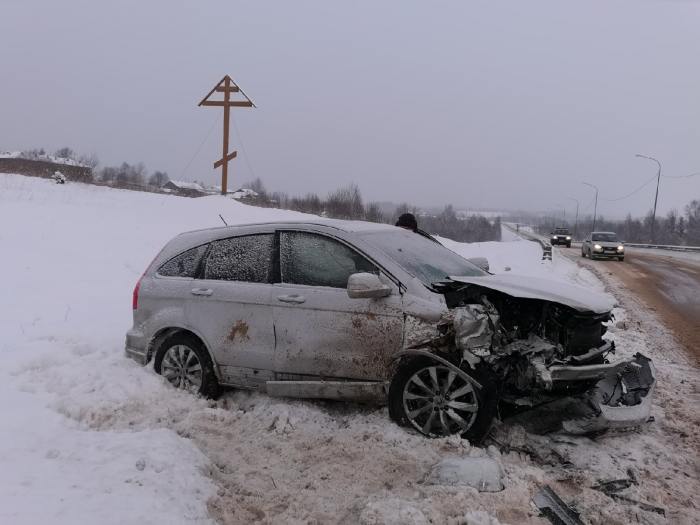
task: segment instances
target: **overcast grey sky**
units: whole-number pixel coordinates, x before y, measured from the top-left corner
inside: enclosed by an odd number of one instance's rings
[[[550,209],[565,205],[571,214],[575,206],[567,197],[580,198],[582,210],[591,202],[594,191],[580,183],[585,180],[601,187],[599,210],[605,215],[644,214],[653,204],[654,183],[624,201],[604,201],[627,194],[655,174],[656,164],[633,156],[638,152],[661,159],[665,174],[678,176],[700,171],[700,4],[694,1],[594,0],[420,2],[403,0],[356,2],[114,1],[0,0],[3,25],[0,35],[0,150],[70,146],[80,152],[97,154],[102,165],[143,161],[149,170],[167,170],[172,179],[218,180],[211,164],[221,156],[221,109],[196,107],[198,102],[223,75],[230,74],[260,107],[235,110],[233,116],[243,141],[247,162],[235,130],[231,141],[240,154],[231,167],[232,186],[259,175],[270,189],[299,193],[327,191],[357,181],[366,199],[493,208]],[[700,197],[700,176],[686,179],[662,179],[659,201],[661,214]],[[210,134],[189,168],[185,169],[210,130]]]

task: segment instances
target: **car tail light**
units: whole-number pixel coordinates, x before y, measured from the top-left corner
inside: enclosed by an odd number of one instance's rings
[[[134,288],[132,296],[132,309],[137,311],[138,307],[138,302],[140,286],[143,279],[149,269],[158,258],[162,252],[165,248],[164,246],[149,264],[146,269],[137,282]]]
[[[144,273],[139,279],[136,284],[133,291],[132,300],[132,308],[133,310],[137,310],[138,306],[138,300],[140,285],[143,278]]]

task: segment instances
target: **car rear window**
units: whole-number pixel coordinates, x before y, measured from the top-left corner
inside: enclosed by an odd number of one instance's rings
[[[164,263],[159,269],[157,273],[162,276],[175,277],[181,277],[194,278],[196,274],[199,264],[207,246],[203,245],[186,251]]]
[[[206,261],[204,275],[204,279],[265,283],[270,282],[272,271],[274,236],[270,234],[260,234],[229,238],[212,242],[210,251]]]

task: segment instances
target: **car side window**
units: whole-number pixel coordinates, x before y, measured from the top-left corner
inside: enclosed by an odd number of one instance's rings
[[[194,278],[196,274],[200,261],[206,250],[207,245],[203,245],[186,251],[179,255],[171,259],[165,263],[159,268],[157,273],[162,276],[175,277],[181,277]]]
[[[346,288],[349,276],[355,273],[364,272],[379,274],[378,268],[364,257],[344,244],[325,236],[306,232],[281,232],[280,239],[280,265],[282,281],[285,283],[338,288]]]
[[[270,233],[228,238],[212,242],[210,251],[207,257],[204,274],[204,279],[234,281],[240,281],[258,283],[268,283],[272,274],[274,235]]]

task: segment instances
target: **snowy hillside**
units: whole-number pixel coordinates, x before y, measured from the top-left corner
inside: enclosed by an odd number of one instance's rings
[[[206,501],[215,491],[210,480],[200,472],[208,463],[198,449],[169,430],[158,429],[135,432],[83,432],[88,428],[105,426],[85,403],[87,397],[106,409],[99,417],[118,421],[120,426],[128,426],[130,415],[118,407],[124,398],[158,404],[160,396],[170,395],[158,377],[122,358],[124,335],[131,322],[130,299],[134,283],[166,241],[181,231],[221,225],[220,212],[230,223],[295,218],[297,213],[249,207],[221,197],[191,199],[78,184],[58,185],[46,179],[0,174],[0,271],[8,278],[0,303],[0,350],[3,360],[0,396],[6,408],[0,433],[0,522],[7,523],[178,523],[206,519]]]
[[[566,499],[576,498],[598,522],[633,521],[637,508],[615,502],[588,488],[599,478],[625,477],[628,468],[643,469],[652,452],[657,464],[646,480],[657,492],[668,486],[684,497],[684,480],[671,477],[687,469],[689,454],[672,448],[671,440],[659,430],[634,434],[642,444],[632,448],[627,437],[592,440],[573,438],[555,443],[545,438],[530,442],[524,431],[511,431],[512,451],[503,455],[494,447],[479,449],[460,439],[426,439],[391,424],[384,409],[317,402],[287,401],[244,392],[229,392],[213,403],[173,389],[152,371],[123,357],[124,334],[131,322],[131,294],[138,277],[166,241],[181,231],[221,225],[220,213],[229,224],[302,218],[300,213],[251,207],[217,196],[193,199],[75,184],[58,185],[45,179],[0,174],[0,269],[6,280],[0,300],[0,397],[4,405],[0,439],[0,523],[24,524],[125,523],[310,523],[464,523],[472,525],[507,523],[544,523],[528,503],[538,484],[564,480],[558,488]],[[467,256],[487,256],[494,272],[510,271],[569,280],[600,289],[601,283],[564,258],[542,263],[538,245],[524,241],[465,245],[444,240],[448,247]],[[432,485],[425,480],[438,460],[458,456],[491,456],[504,466],[506,490],[492,495],[467,487]],[[628,352],[646,349],[640,332],[615,330],[618,340],[629,345]],[[535,462],[519,450],[540,446],[540,458],[566,457],[566,468]],[[662,429],[690,432],[679,423],[665,419]],[[689,515],[680,510],[675,521],[684,523]],[[666,504],[683,508],[677,495]],[[654,408],[658,421],[665,418],[661,408]],[[679,379],[687,373],[676,364]]]

